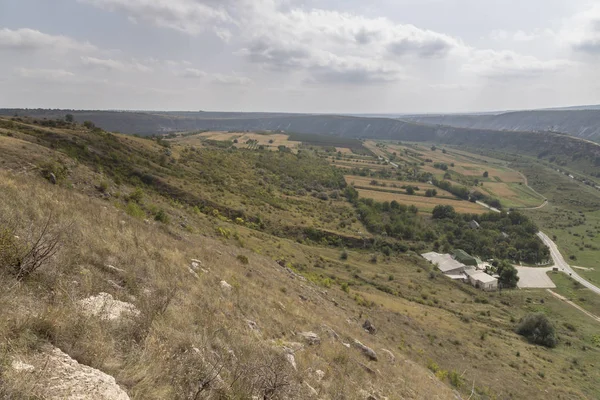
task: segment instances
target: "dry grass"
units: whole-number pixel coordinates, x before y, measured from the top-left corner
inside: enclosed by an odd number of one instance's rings
[[[336,147],[336,152],[339,152],[343,154],[341,155],[352,155],[353,153],[351,149],[347,148],[340,147]]]
[[[16,176],[0,171],[0,212],[36,224],[43,223],[50,208],[58,218],[73,225],[59,255],[24,284],[16,285],[8,275],[1,278],[4,291],[0,294],[2,353],[8,361],[15,356],[26,361],[35,360],[43,343],[50,342],[81,362],[115,376],[119,384],[135,398],[153,399],[174,398],[245,398],[252,395],[268,398],[311,398],[310,390],[302,381],[308,382],[324,396],[334,398],[353,398],[360,388],[373,392],[376,388],[382,393],[451,398],[450,392],[443,384],[427,385],[428,375],[422,367],[387,366],[376,379],[358,365],[367,363],[355,349],[347,349],[328,330],[333,329],[347,341],[355,337],[372,346],[385,346],[376,338],[367,338],[358,325],[347,327],[347,315],[312,285],[300,285],[272,260],[203,236],[177,233],[153,223],[149,225],[124,215],[108,203],[48,183],[36,177]],[[120,323],[108,324],[81,314],[76,304],[78,300],[104,291],[119,299],[134,303],[141,311],[141,317]],[[300,341],[293,332],[316,331],[322,338],[322,344],[296,353],[298,372],[285,359],[279,343]],[[39,394],[43,388],[20,381],[8,368],[6,375],[13,377],[5,390],[25,396]],[[207,270],[198,280],[191,277],[188,268],[190,258],[199,259]],[[319,383],[311,372],[319,368],[326,371],[327,378]],[[234,287],[231,294],[224,293],[218,285],[223,279]],[[406,376],[409,370],[412,380],[401,384],[393,377]],[[246,267],[235,260],[240,253],[249,258]],[[255,321],[260,332],[251,331],[246,320]],[[108,263],[122,269],[123,273],[105,268]],[[312,300],[306,303],[299,298],[299,294]]]
[[[420,210],[428,212],[431,212],[436,205],[450,205],[454,207],[457,212],[466,213],[474,213],[481,214],[487,212],[487,209],[474,203],[463,201],[441,198],[405,195],[397,193],[392,193],[361,189],[357,189],[361,198],[371,198],[378,201],[396,201],[402,204],[414,205]]]

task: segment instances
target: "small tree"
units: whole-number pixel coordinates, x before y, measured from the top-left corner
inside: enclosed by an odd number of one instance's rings
[[[414,188],[412,186],[408,186],[406,189],[406,193],[409,195],[413,195],[415,192]]]
[[[518,272],[514,266],[507,261],[505,260],[500,262],[497,268],[497,272],[499,276],[499,282],[502,288],[515,288],[520,278],[518,276]]]
[[[488,178],[489,176],[489,172],[487,171],[486,170],[483,174],[484,179],[485,178]]]
[[[91,130],[95,128],[95,124],[91,121],[84,121],[83,126],[84,124],[84,127]]]
[[[66,114],[65,119],[65,121],[69,123],[73,123],[74,121],[74,116],[71,114]]]
[[[527,338],[532,343],[542,345],[548,347],[555,347],[558,342],[554,327],[545,314],[541,313],[535,313],[528,315],[521,320],[516,329],[517,333]]]

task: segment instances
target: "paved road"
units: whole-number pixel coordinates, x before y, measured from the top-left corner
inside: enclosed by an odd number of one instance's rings
[[[550,250],[551,256],[554,262],[554,266],[560,268],[558,269],[570,275],[573,279],[577,281],[587,288],[600,295],[600,288],[594,285],[583,278],[574,271],[569,264],[565,261],[563,257],[559,251],[556,245],[547,235],[542,232],[538,232],[538,237],[547,245]]]

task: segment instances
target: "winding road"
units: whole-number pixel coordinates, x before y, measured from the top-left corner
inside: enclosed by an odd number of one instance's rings
[[[548,247],[550,251],[551,256],[554,262],[554,266],[560,270],[568,274],[575,280],[587,288],[596,293],[600,295],[600,288],[586,280],[574,271],[572,267],[566,262],[561,254],[558,249],[556,244],[544,233],[540,231],[537,235],[544,243]]]

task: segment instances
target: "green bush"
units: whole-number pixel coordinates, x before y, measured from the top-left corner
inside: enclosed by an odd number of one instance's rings
[[[545,314],[541,313],[536,313],[528,315],[522,319],[516,329],[517,333],[527,338],[529,342],[549,347],[555,347],[558,342],[554,327]]]
[[[145,217],[145,213],[142,209],[136,202],[130,201],[127,204],[127,205],[125,210],[127,214],[135,218],[143,219]]]
[[[157,213],[155,214],[155,218],[153,218],[157,221],[167,224],[169,221],[170,220],[168,214],[167,215],[163,209],[159,209]]]
[[[247,265],[249,262],[248,257],[240,254],[236,257],[238,261],[240,261],[242,264]]]
[[[143,190],[140,188],[136,188],[128,197],[129,200],[138,204],[141,204],[142,200],[143,200],[144,194]]]

